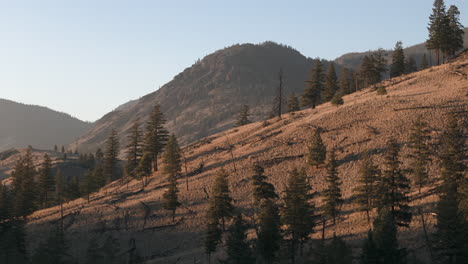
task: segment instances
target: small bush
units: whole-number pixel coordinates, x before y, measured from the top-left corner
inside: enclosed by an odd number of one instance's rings
[[[379,86],[376,91],[377,91],[377,94],[380,95],[386,95],[387,93],[387,92],[385,88],[386,87],[380,86]]]

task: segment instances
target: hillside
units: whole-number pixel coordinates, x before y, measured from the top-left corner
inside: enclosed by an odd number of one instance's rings
[[[366,52],[358,52],[348,53],[341,56],[335,59],[334,62],[340,65],[354,70],[358,70],[361,63],[363,57],[370,54],[375,51],[368,51]],[[406,57],[414,57],[419,68],[423,55],[426,54],[429,64],[431,59],[430,52],[425,48],[425,43],[421,43],[405,48],[404,51]],[[465,28],[464,31],[465,32],[464,37],[464,48],[468,48],[468,28]],[[392,50],[386,50],[387,57],[387,61],[390,65],[391,59]],[[432,60],[436,60],[433,57]],[[435,61],[431,62],[435,64]]]
[[[284,91],[285,96],[291,93],[301,94],[304,88],[304,83],[313,64],[312,60],[307,58],[292,48],[271,42],[267,42],[258,45],[250,44],[236,45],[214,52],[180,73],[171,81],[156,91],[141,98],[137,101],[133,101],[118,108],[97,121],[91,130],[70,146],[71,150],[77,148],[81,152],[94,151],[97,147],[101,146],[110,133],[112,128],[117,128],[122,147],[126,142],[126,134],[132,123],[137,119],[145,121],[154,104],[159,103],[166,117],[168,130],[176,134],[181,142],[185,144],[201,138],[233,127],[237,114],[244,103],[251,107],[251,120],[256,121],[265,119],[270,113],[275,92],[278,85],[278,69],[283,68],[285,78]]]
[[[45,107],[23,104],[4,99],[0,99],[0,152],[12,148],[23,148],[29,145],[41,149],[51,149],[56,145],[60,146],[69,144],[87,131],[91,126],[91,124],[74,118],[67,114],[52,110]]]
[[[65,204],[67,238],[71,240],[71,254],[76,257],[83,256],[89,240],[94,236],[101,244],[108,235],[117,238],[123,250],[127,248],[130,239],[135,239],[139,254],[151,263],[205,263],[203,248],[204,217],[215,173],[222,167],[229,171],[230,188],[236,205],[249,217],[252,212],[252,199],[249,178],[252,174],[252,165],[258,163],[264,166],[270,182],[274,184],[279,194],[283,192],[288,174],[293,168],[306,166],[307,139],[313,127],[323,127],[323,139],[328,149],[336,148],[339,175],[342,179],[345,202],[337,225],[328,227],[325,234],[328,239],[335,233],[343,237],[357,250],[369,227],[364,214],[356,212],[351,199],[351,192],[356,182],[359,162],[363,154],[368,152],[377,164],[381,164],[386,142],[393,137],[402,145],[402,157],[409,153],[406,144],[412,122],[419,116],[428,121],[432,139],[436,142],[445,124],[448,113],[458,113],[465,125],[468,120],[466,114],[468,110],[468,54],[464,53],[457,61],[383,82],[389,94],[381,97],[369,88],[344,97],[345,105],[337,107],[324,103],[315,109],[309,109],[286,115],[280,120],[272,119],[267,126],[259,122],[223,132],[203,139],[187,146],[183,150],[187,163],[188,177],[179,178],[180,199],[183,205],[177,212],[175,225],[171,222],[170,213],[162,209],[161,198],[167,183],[164,176],[159,173],[154,174],[148,186],[142,190],[140,181],[116,181],[92,195],[89,205],[83,198]],[[433,189],[438,171],[436,158],[429,169],[432,184],[419,195],[416,189],[411,193],[413,213],[420,207],[425,214],[429,232],[433,231],[435,219],[433,215],[436,198]],[[30,247],[34,247],[60,218],[59,208],[55,207],[37,212],[30,216],[28,226]],[[416,214],[409,229],[400,229],[401,243],[425,262],[428,254],[424,245],[420,217]],[[307,172],[314,191],[320,193],[323,189],[326,170],[322,167],[316,168],[307,167]],[[206,166],[201,173],[193,173],[202,161]],[[321,228],[317,226],[314,238],[320,237]],[[408,159],[402,159],[404,168],[408,166]],[[316,196],[316,205],[321,206],[320,198]],[[222,257],[222,250],[218,250],[216,257]]]

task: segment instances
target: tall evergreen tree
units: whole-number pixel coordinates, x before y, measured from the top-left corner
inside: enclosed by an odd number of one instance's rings
[[[219,221],[217,217],[214,213],[213,211],[208,211],[207,216],[206,222],[207,224],[207,228],[204,241],[204,248],[208,258],[208,263],[211,263],[211,257],[212,253],[216,252],[217,246],[221,243],[222,231],[219,226]]]
[[[464,41],[463,37],[464,33],[464,26],[460,22],[460,11],[455,5],[451,5],[447,12],[447,16],[449,27],[449,36],[447,41],[447,45],[446,52],[449,56],[453,56],[456,52],[464,47]]]
[[[90,201],[90,194],[96,191],[97,189],[97,185],[92,171],[87,171],[84,175],[84,176],[80,183],[80,194],[86,197],[86,198],[89,204]]]
[[[410,166],[410,170],[413,176],[413,180],[418,187],[421,194],[421,189],[428,181],[428,176],[427,167],[430,160],[429,157],[430,152],[428,142],[430,140],[429,131],[427,128],[427,123],[423,121],[421,115],[413,124],[409,137],[409,143],[408,145],[411,150],[411,154],[409,156],[411,160]]]
[[[339,91],[341,95],[351,94],[351,88],[352,84],[350,78],[350,72],[348,68],[344,68],[340,77],[339,84]]]
[[[246,232],[248,228],[244,222],[240,213],[235,218],[232,226],[230,227],[226,243],[226,248],[227,258],[222,263],[229,264],[253,264],[256,262],[249,244],[247,241],[247,237]]]
[[[212,194],[210,198],[208,212],[209,210],[210,214],[219,221],[221,221],[222,229],[224,232],[225,228],[225,220],[232,217],[233,212],[234,208],[230,194],[228,182],[228,173],[222,168],[217,174],[214,184]]]
[[[51,161],[50,157],[46,154],[44,154],[44,159],[39,170],[38,187],[38,191],[40,203],[41,207],[45,208],[50,205],[51,200],[52,196],[51,194],[54,192],[55,183],[54,182],[54,177],[52,176],[51,169]]]
[[[65,238],[65,234],[63,232],[61,228],[55,228],[55,230],[51,232],[45,243],[41,243],[36,250],[32,258],[33,263],[38,264],[61,264],[72,263],[69,256],[67,252],[69,247],[68,246],[68,242]]]
[[[418,70],[415,58],[412,55],[405,60],[405,73],[410,74],[408,73],[412,73],[418,71]]]
[[[92,238],[89,242],[86,252],[85,259],[85,263],[88,264],[93,264],[102,263],[103,259],[103,257],[99,249],[98,243],[97,243],[96,239]]]
[[[421,60],[420,67],[421,70],[428,68],[429,66],[427,58],[426,53],[424,53]]]
[[[289,236],[291,244],[290,249],[290,256],[292,263],[294,263],[297,247],[300,244],[301,250],[303,245],[308,239],[309,235],[313,232],[314,224],[314,205],[311,201],[312,197],[311,191],[311,187],[308,183],[306,173],[304,169],[300,170],[294,169],[291,173],[286,187],[284,199],[284,206],[282,212],[282,222],[286,227],[286,235]]]
[[[0,262],[3,264],[29,264],[28,258],[29,260],[28,253],[26,247],[26,233],[24,229],[25,221],[16,219],[12,219],[8,221],[0,221]]]
[[[395,44],[395,47],[392,54],[392,62],[390,70],[390,77],[397,77],[405,73],[405,57],[403,49],[402,43],[403,42],[399,41]]]
[[[106,178],[107,182],[111,182],[119,178],[118,166],[119,142],[116,130],[113,128],[109,137],[106,142],[106,148],[104,153],[103,162],[103,173]]]
[[[326,259],[326,263],[329,264],[352,264],[353,262],[352,250],[346,243],[343,239],[334,235],[332,241],[325,247]]]
[[[147,152],[151,155],[153,164],[153,171],[158,171],[158,163],[157,158],[163,151],[168,139],[168,131],[163,127],[166,121],[162,112],[159,105],[155,104],[146,125],[145,144],[144,152]]]
[[[250,109],[248,105],[243,105],[238,115],[236,124],[234,125],[237,127],[245,125],[251,123],[251,122],[249,119],[249,109]]]
[[[264,169],[262,166],[258,165],[254,165],[253,170],[254,170],[254,174],[252,177],[253,192],[254,202],[255,205],[261,205],[263,201],[268,200],[279,198],[275,191],[275,187],[270,183],[269,184],[266,180],[267,178],[264,174]]]
[[[378,264],[380,263],[379,258],[379,254],[376,243],[375,242],[373,236],[373,232],[369,229],[367,237],[364,242],[362,248],[362,252],[360,256],[360,264]]]
[[[137,179],[142,179],[142,185],[145,186],[147,181],[147,178],[151,175],[152,169],[152,156],[150,153],[146,152],[145,152],[139,162],[137,169],[137,175],[136,173]]]
[[[280,119],[283,112],[283,105],[284,97],[283,99],[284,85],[284,73],[282,68],[281,67],[278,73],[278,86],[276,92],[276,93],[273,104],[272,115],[273,117],[276,116]]]
[[[382,74],[387,71],[386,64],[387,62],[385,58],[385,50],[380,49],[368,56],[367,55],[363,57],[362,62],[360,66],[359,74],[363,79],[363,83],[364,87],[371,86],[376,84],[382,80]]]
[[[0,222],[2,222],[8,219],[12,216],[12,210],[11,206],[12,204],[11,193],[8,187],[2,183],[0,183]]]
[[[360,165],[359,170],[359,177],[357,181],[357,186],[353,189],[353,193],[355,200],[359,207],[358,208],[359,211],[365,211],[367,218],[369,224],[370,222],[370,212],[375,206],[376,199],[377,195],[377,185],[378,179],[380,175],[380,171],[377,166],[375,166],[371,159],[369,155],[366,155]]]
[[[163,156],[163,162],[164,166],[163,168],[163,172],[167,177],[169,182],[169,186],[163,196],[164,200],[164,209],[172,211],[172,218],[174,222],[175,216],[175,212],[177,208],[181,205],[178,199],[177,177],[181,170],[181,151],[178,145],[177,140],[174,134],[172,134],[169,139],[168,143],[167,143],[165,152]]]
[[[300,110],[300,106],[298,97],[293,93],[289,95],[287,104],[287,108],[288,112],[293,112],[298,111]]]
[[[312,132],[312,133],[309,140],[308,151],[307,155],[308,161],[308,165],[317,167],[322,164],[323,164],[326,158],[326,147],[323,142],[321,136],[319,127]]]
[[[136,178],[136,169],[143,154],[143,148],[142,144],[143,140],[143,135],[140,129],[140,124],[138,120],[133,123],[130,133],[127,138],[128,142],[126,149],[126,156],[127,160],[126,169],[126,173],[131,177]]]
[[[447,40],[449,39],[450,31],[449,20],[446,13],[446,9],[445,4],[443,0],[435,0],[433,8],[432,13],[429,18],[429,27],[428,25],[429,37],[426,43],[427,49],[435,51],[436,55],[436,64],[438,65],[440,62],[441,52],[447,48]]]
[[[257,238],[256,248],[259,258],[263,260],[265,264],[266,263],[273,263],[277,258],[277,253],[280,248],[280,243],[282,238],[280,225],[281,227],[279,212],[277,206],[273,200],[267,200],[263,206],[260,213],[259,218]]]
[[[15,166],[14,170],[11,175],[12,175],[14,191],[15,195],[14,204],[14,216],[26,216],[32,213],[36,208],[36,203],[37,191],[35,187],[35,181],[36,171],[33,164],[31,148],[28,148],[25,155],[21,157]]]
[[[320,59],[315,59],[315,67],[311,71],[310,76],[310,80],[305,81],[306,87],[303,94],[302,99],[302,105],[306,107],[310,107],[315,108],[320,101],[320,97],[323,89],[323,67]]]
[[[466,156],[465,143],[465,138],[463,132],[462,126],[458,125],[458,119],[453,115],[449,115],[447,124],[446,128],[440,140],[440,145],[439,156],[442,166],[447,173],[441,173],[442,180],[445,177],[454,177],[459,184],[462,180],[466,171],[466,166],[464,162]]]
[[[325,77],[324,86],[324,88],[323,101],[327,102],[330,101],[338,90],[338,80],[336,75],[335,68],[333,63],[330,63],[328,71]]]
[[[409,204],[410,181],[403,173],[399,156],[400,148],[398,144],[395,140],[391,139],[387,145],[387,152],[384,158],[384,168],[379,189],[379,211],[387,210],[391,213],[396,224],[404,227],[408,227],[412,217]]]
[[[376,263],[389,264],[402,264],[406,263],[406,249],[400,247],[397,237],[397,224],[391,211],[386,208],[379,211],[379,215],[374,222],[374,229],[373,233],[374,239],[378,254],[379,261]]]
[[[333,224],[337,223],[336,222],[336,218],[339,214],[339,208],[343,202],[341,191],[341,181],[338,175],[337,168],[337,164],[335,156],[335,152],[332,150],[329,155],[329,158],[327,164],[327,175],[325,179],[327,184],[326,188],[323,192],[323,199],[324,203],[323,208],[324,215],[333,219]]]

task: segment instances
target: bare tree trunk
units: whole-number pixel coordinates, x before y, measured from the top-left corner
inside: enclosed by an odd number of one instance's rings
[[[277,108],[278,113],[278,117],[281,118],[282,110],[282,99],[283,81],[283,71],[281,67],[278,74],[279,81],[278,94],[278,110]]]

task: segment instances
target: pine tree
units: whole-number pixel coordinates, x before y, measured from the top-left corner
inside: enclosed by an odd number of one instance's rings
[[[270,183],[269,184],[266,180],[267,178],[264,174],[264,168],[259,165],[254,165],[254,174],[252,177],[253,192],[254,202],[255,205],[261,205],[265,200],[269,200],[278,198],[278,196],[275,191],[275,187]]]
[[[32,213],[36,208],[36,203],[37,191],[35,187],[35,181],[36,171],[33,164],[31,148],[28,148],[25,155],[21,157],[15,166],[14,170],[11,175],[13,180],[13,187],[15,195],[14,204],[14,216],[26,216]]]
[[[395,47],[392,54],[392,63],[390,69],[390,77],[397,77],[405,73],[405,57],[401,41],[398,41],[395,45]]]
[[[350,72],[348,68],[343,68],[342,75],[341,73],[339,84],[339,91],[341,95],[351,94],[351,87]]]
[[[145,186],[146,179],[151,175],[152,169],[152,156],[150,153],[146,152],[145,152],[140,160],[138,165],[137,170],[138,173],[136,174],[137,178],[137,179],[141,179],[142,181],[143,186]]]
[[[84,175],[84,176],[80,183],[80,194],[84,196],[85,196],[89,204],[90,201],[90,195],[91,193],[96,191],[97,190],[97,186],[95,178],[92,171],[87,171]]]
[[[377,181],[380,175],[380,171],[377,166],[375,166],[370,157],[367,154],[360,165],[359,170],[359,177],[357,181],[357,186],[353,190],[353,194],[355,198],[355,202],[359,205],[358,210],[366,212],[368,223],[370,223],[370,212],[375,206],[375,202],[377,195]]]
[[[225,220],[232,217],[232,215],[234,208],[232,204],[232,199],[230,195],[227,177],[228,177],[228,173],[223,169],[222,169],[217,173],[213,188],[213,192],[210,198],[209,205],[209,212],[217,219],[221,221],[223,232],[225,229]]]
[[[205,253],[207,254],[208,258],[208,263],[211,263],[211,254],[215,252],[217,247],[221,242],[222,231],[219,226],[219,223],[217,217],[212,211],[208,211],[207,216],[207,228],[205,236],[204,243]]]
[[[325,247],[326,259],[326,263],[329,264],[352,264],[353,262],[352,251],[351,249],[346,243],[343,239],[334,235],[332,241]]]
[[[68,200],[73,200],[81,196],[80,190],[79,188],[80,184],[79,180],[77,176],[73,176],[73,177],[67,179],[66,186],[65,199]]]
[[[379,188],[379,211],[387,210],[391,213],[396,224],[404,227],[408,227],[412,217],[410,210],[409,203],[410,181],[403,173],[399,156],[400,148],[398,144],[395,140],[391,139],[387,145],[387,152],[384,158],[384,167]]]
[[[28,253],[26,247],[26,233],[24,229],[25,221],[16,219],[12,219],[8,221],[0,221],[0,262],[3,264],[26,264],[30,263],[28,260]]]
[[[339,106],[344,104],[344,102],[341,94],[339,90],[338,92],[336,92],[332,99],[330,101],[331,104],[335,106]]]
[[[12,200],[11,193],[8,187],[2,183],[0,183],[0,222],[2,222],[5,220],[9,219],[12,215],[12,207],[11,209]]]
[[[414,123],[410,133],[408,145],[411,150],[411,154],[409,156],[411,160],[410,167],[411,174],[413,175],[413,179],[415,183],[419,189],[419,193],[421,193],[421,189],[428,181],[428,176],[427,167],[430,160],[429,157],[430,152],[428,145],[428,140],[430,139],[429,132],[426,122],[423,121],[420,115]]]
[[[164,209],[172,211],[172,218],[174,222],[175,216],[175,212],[177,208],[181,205],[178,199],[177,177],[181,170],[181,151],[178,145],[177,140],[174,134],[172,134],[166,146],[166,150],[163,156],[163,165],[164,163],[163,173],[168,176],[169,186],[163,196],[164,200]]]
[[[302,98],[302,102],[301,102],[304,107],[310,107],[315,108],[318,103],[319,105],[321,93],[323,89],[323,67],[320,59],[315,59],[315,67],[311,71],[310,76],[310,80],[306,80],[306,87],[303,94]]]
[[[132,176],[130,177],[136,178],[136,169],[143,154],[142,146],[142,142],[143,138],[142,131],[140,131],[140,124],[138,120],[133,123],[130,133],[127,138],[128,142],[126,149],[126,159],[127,157],[126,171],[127,175]]]
[[[291,246],[290,249],[290,257],[293,264],[295,262],[295,258],[297,246],[300,244],[302,250],[303,245],[308,239],[309,235],[313,232],[314,224],[314,205],[311,201],[312,197],[311,191],[311,187],[308,182],[305,170],[303,169],[299,171],[297,169],[293,169],[288,180],[288,183],[286,187],[284,199],[284,206],[282,212],[282,222],[286,227],[286,235],[290,237]]]
[[[56,145],[54,145],[54,151],[57,152],[58,150],[58,146]]]
[[[405,73],[409,74],[410,73],[416,72],[418,70],[417,67],[415,58],[412,56],[411,56],[405,60]]]
[[[335,68],[333,63],[330,63],[328,71],[325,77],[324,86],[324,88],[323,101],[327,102],[331,100],[334,96],[338,90],[338,80],[336,75]]]
[[[158,163],[157,158],[163,151],[168,139],[168,131],[163,127],[166,122],[163,114],[160,109],[160,107],[157,103],[153,108],[146,126],[145,142],[145,146],[144,151],[150,154],[153,162],[152,167],[153,171],[158,171]]]
[[[449,38],[450,33],[450,29],[449,20],[446,13],[444,1],[442,0],[435,0],[433,10],[432,8],[432,13],[429,18],[429,25],[428,29],[429,33],[429,37],[426,43],[427,49],[431,50],[435,50],[436,54],[436,65],[440,64],[440,59],[441,51],[447,48],[447,42]]]
[[[65,148],[62,144],[61,151],[63,153],[65,153]]]
[[[447,124],[446,128],[440,140],[440,145],[439,156],[441,163],[441,165],[446,172],[441,175],[442,179],[445,177],[454,177],[458,183],[460,183],[466,170],[466,165],[464,164],[464,160],[466,156],[465,147],[465,140],[462,127],[458,125],[458,119],[453,115],[449,115]]]
[[[337,223],[336,222],[336,218],[339,214],[339,208],[343,202],[341,191],[341,182],[338,176],[337,167],[337,163],[335,157],[335,152],[331,150],[327,164],[327,175],[325,179],[327,186],[323,193],[323,199],[324,203],[323,208],[324,215],[333,219],[333,224]]]
[[[38,187],[38,192],[40,203],[43,209],[50,205],[50,200],[53,196],[51,195],[54,191],[55,183],[54,184],[54,179],[51,172],[51,161],[50,157],[46,154],[44,154],[44,159],[39,170]]]
[[[261,212],[259,216],[256,248],[259,256],[265,263],[274,263],[274,261],[277,257],[277,253],[280,248],[280,243],[282,238],[281,233],[280,222],[280,218],[277,206],[273,200],[267,200],[261,209]]]
[[[454,56],[456,52],[464,47],[464,41],[463,37],[464,33],[464,26],[460,22],[460,12],[455,5],[451,5],[447,12],[447,16],[449,27],[449,35],[447,41],[446,41],[448,46],[445,50],[449,56]]]
[[[385,50],[380,49],[368,56],[367,55],[363,57],[359,72],[359,75],[364,79],[363,81],[365,87],[369,86],[374,85],[381,81],[383,72],[384,74],[387,70],[386,67]]]
[[[245,125],[251,123],[251,122],[249,119],[249,106],[247,105],[243,105],[238,115],[236,124],[234,125],[237,127]]]
[[[420,69],[422,70],[428,68],[429,66],[427,59],[426,53],[424,53],[421,60]]]
[[[378,264],[380,263],[379,258],[379,253],[377,247],[373,238],[373,233],[370,229],[368,232],[367,238],[366,238],[362,247],[362,252],[360,256],[360,264]]]
[[[397,237],[397,224],[391,211],[386,209],[379,210],[379,214],[374,223],[374,228],[373,235],[379,258],[379,263],[388,264],[402,264],[406,263],[406,251],[404,248],[400,248],[399,243]]]
[[[255,259],[253,255],[252,250],[249,245],[247,241],[247,237],[246,232],[248,228],[244,222],[240,213],[235,218],[232,226],[230,227],[226,243],[226,248],[227,258],[222,262],[228,264],[255,264]]]
[[[92,174],[93,179],[95,186],[94,191],[96,191],[98,190],[106,184],[106,179],[104,175],[103,168],[99,165],[93,169]]]
[[[85,263],[88,264],[95,264],[102,263],[103,259],[103,257],[99,249],[98,243],[97,243],[96,239],[92,238],[89,242],[88,249],[87,247],[85,258]]]
[[[283,112],[283,105],[284,97],[283,99],[284,81],[284,73],[281,67],[278,73],[278,85],[276,93],[273,104],[272,115],[272,117],[276,116],[280,119]]]
[[[310,137],[308,148],[308,165],[312,166],[316,166],[318,168],[319,165],[323,164],[326,158],[326,147],[323,142],[320,134],[320,130],[321,129],[317,128],[312,133]]]
[[[119,239],[116,239],[110,235],[105,239],[104,243],[99,249],[103,257],[103,261],[102,264],[119,264],[121,263],[120,254],[120,246],[118,240]]]
[[[299,111],[300,109],[299,100],[297,96],[293,93],[289,95],[288,100],[287,106],[288,112],[292,112]]]
[[[118,167],[119,142],[116,130],[112,129],[111,133],[109,137],[106,142],[106,148],[104,153],[103,162],[103,171],[105,176],[108,183],[115,180],[119,178]]]
[[[47,239],[45,243],[41,243],[36,250],[32,258],[33,263],[38,264],[62,264],[71,263],[69,256],[67,253],[68,249],[68,243],[66,239],[65,240],[65,235],[61,229],[57,227],[52,232]]]

